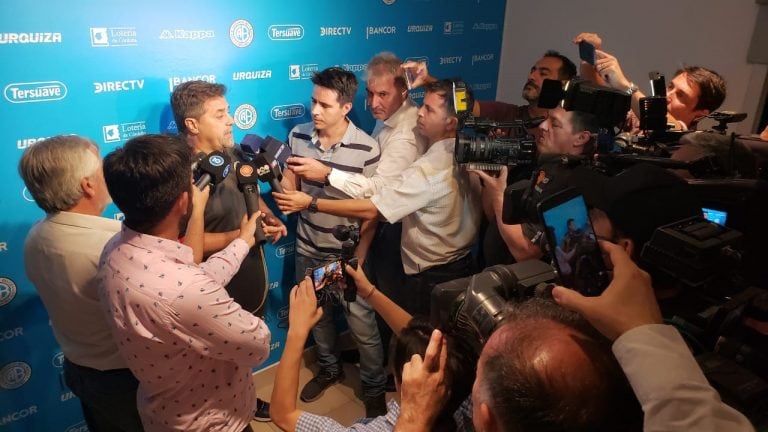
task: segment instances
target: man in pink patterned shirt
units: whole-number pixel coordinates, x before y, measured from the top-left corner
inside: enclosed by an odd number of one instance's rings
[[[106,244],[100,263],[101,299],[120,352],[139,381],[138,409],[146,431],[247,431],[257,402],[250,369],[263,361],[269,353],[270,333],[264,322],[241,308],[227,293],[224,286],[235,273],[254,242],[253,236],[259,213],[242,221],[240,236],[200,265],[194,264],[192,247],[177,242],[181,228],[188,226],[187,243],[202,236],[203,213],[209,190],[199,191],[191,185],[190,154],[185,144],[172,137],[157,135],[145,135],[131,140],[104,158],[104,172],[107,185],[115,203],[125,215],[122,230]]]

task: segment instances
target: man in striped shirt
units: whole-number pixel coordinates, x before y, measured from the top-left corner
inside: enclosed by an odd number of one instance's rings
[[[355,75],[339,68],[329,68],[313,75],[314,87],[312,97],[312,122],[296,126],[289,135],[289,144],[294,155],[315,159],[337,170],[371,176],[375,172],[381,149],[376,141],[352,123],[348,117],[357,88]],[[362,265],[372,238],[375,221],[360,222],[358,218],[338,217],[316,211],[316,206],[311,205],[299,215],[296,238],[296,280],[302,280],[307,271],[339,259],[341,242],[333,237],[332,230],[338,225],[360,227],[361,235],[356,254]],[[367,417],[374,417],[385,413],[384,388],[386,378],[383,367],[383,351],[373,309],[358,296],[356,301],[344,305],[344,312],[351,331],[360,352],[360,374]],[[320,371],[302,390],[301,398],[305,403],[318,399],[329,386],[344,379],[336,344],[337,334],[332,318],[333,306],[341,297],[337,291],[325,290],[333,293],[332,299],[324,305],[323,319],[312,330],[317,346]],[[336,199],[345,197],[344,193],[319,182],[299,177],[291,170],[287,170],[283,182],[285,190],[300,190],[311,196],[314,203],[318,199]]]

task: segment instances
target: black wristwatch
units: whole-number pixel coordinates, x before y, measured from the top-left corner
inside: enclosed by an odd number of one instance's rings
[[[316,197],[312,197],[311,201],[308,207],[308,210],[312,213],[314,213],[318,212],[318,208],[317,204],[318,198]]]

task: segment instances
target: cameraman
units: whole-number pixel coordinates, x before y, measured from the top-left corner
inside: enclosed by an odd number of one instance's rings
[[[575,111],[567,111],[560,107],[549,110],[547,119],[538,126],[537,147],[540,164],[534,176],[533,202],[537,203],[544,197],[563,189],[570,184],[575,170],[579,170],[579,178],[598,176],[585,168],[572,168],[566,164],[562,164],[556,161],[562,156],[578,156],[591,154],[594,150],[594,135],[598,130],[597,119],[593,114]],[[503,223],[502,216],[504,205],[504,191],[507,186],[508,169],[503,166],[498,177],[494,177],[484,171],[469,170],[480,178],[483,184],[482,199],[486,216],[491,223],[495,223],[504,242],[515,261],[539,258],[542,254],[540,243],[543,238],[543,230],[538,224],[528,223],[509,225]],[[510,203],[507,205],[521,205],[521,203]],[[486,262],[490,265],[496,262]]]

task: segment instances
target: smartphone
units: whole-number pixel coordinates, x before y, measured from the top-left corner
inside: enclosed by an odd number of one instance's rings
[[[712,222],[725,226],[727,218],[727,212],[721,210],[706,208],[702,208],[702,213],[703,211],[704,218]]]
[[[595,65],[595,47],[590,43],[582,40],[579,44],[579,53],[580,59],[590,64],[591,65]]]
[[[342,268],[343,265],[341,260],[336,260],[317,267],[311,270],[313,284],[316,291],[333,284],[339,281],[343,277]]]
[[[594,233],[592,225],[583,196],[573,187],[542,200],[538,205],[538,213],[545,226],[545,236],[558,274],[559,282],[564,286],[574,289],[587,296],[596,296],[601,294],[610,281],[610,276]]]

